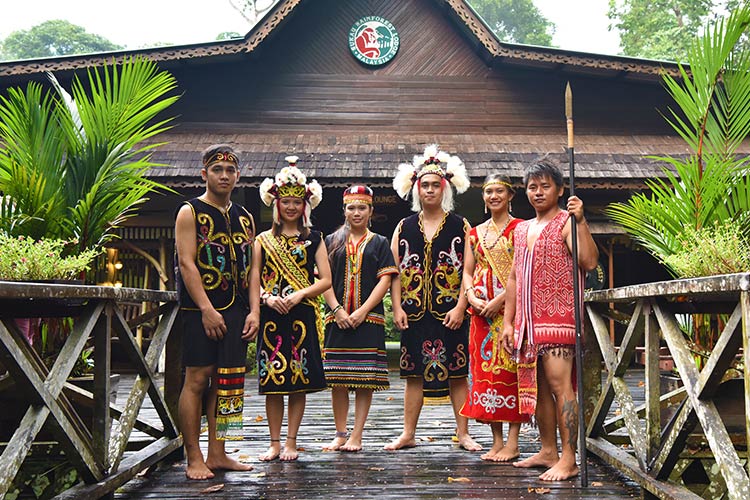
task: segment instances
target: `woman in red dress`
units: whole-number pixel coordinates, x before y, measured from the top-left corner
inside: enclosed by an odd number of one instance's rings
[[[506,462],[519,456],[518,440],[521,423],[529,419],[518,412],[518,386],[515,363],[511,356],[502,346],[501,339],[505,298],[505,285],[507,281],[513,256],[513,230],[520,221],[510,214],[510,205],[514,192],[509,178],[499,174],[490,174],[483,183],[482,194],[485,205],[491,216],[487,221],[471,229],[466,244],[463,278],[471,316],[469,339],[470,364],[469,391],[466,401],[461,410],[461,415],[491,425],[493,437],[493,447],[480,458],[486,460]],[[503,438],[503,422],[509,423],[507,444]]]

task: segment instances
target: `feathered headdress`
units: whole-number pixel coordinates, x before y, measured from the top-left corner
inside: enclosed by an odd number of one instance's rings
[[[396,175],[393,181],[393,187],[401,198],[406,200],[411,192],[412,200],[412,210],[416,212],[421,211],[421,203],[419,199],[419,179],[426,174],[434,174],[439,176],[455,188],[458,195],[464,192],[470,187],[470,181],[463,163],[459,157],[440,151],[437,145],[433,144],[426,147],[423,155],[415,155],[411,164],[400,164]],[[442,208],[446,211],[453,211],[453,191],[449,188],[443,190]]]
[[[273,179],[269,178],[264,179],[259,188],[261,200],[268,206],[273,206],[273,222],[280,225],[279,200],[286,197],[294,197],[303,199],[305,203],[303,222],[304,227],[311,227],[311,211],[318,206],[322,199],[322,188],[316,180],[311,180],[308,184],[306,175],[295,165],[299,158],[295,156],[288,156],[284,159],[289,163]]]

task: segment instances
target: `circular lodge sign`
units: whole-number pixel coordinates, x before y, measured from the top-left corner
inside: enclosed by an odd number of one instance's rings
[[[386,19],[376,16],[368,16],[357,20],[349,31],[349,48],[353,55],[362,63],[372,66],[382,65],[393,59],[397,52],[400,44],[400,38],[394,26]]]

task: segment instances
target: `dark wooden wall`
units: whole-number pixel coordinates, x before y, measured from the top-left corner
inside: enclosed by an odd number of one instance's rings
[[[540,134],[559,131],[563,113],[562,98],[566,82],[570,80],[575,92],[577,125],[580,133],[623,134],[637,130],[639,134],[669,133],[655,108],[664,109],[666,94],[659,84],[566,74],[553,69],[535,69],[499,64],[489,67],[449,15],[432,0],[351,0],[318,0],[305,3],[251,54],[233,62],[171,68],[185,93],[178,105],[182,123],[203,127],[209,121],[228,129],[288,133],[356,133],[467,134],[498,133]],[[348,50],[347,34],[355,20],[367,15],[382,15],[395,25],[402,39],[398,55],[386,66],[373,69],[358,62]]]

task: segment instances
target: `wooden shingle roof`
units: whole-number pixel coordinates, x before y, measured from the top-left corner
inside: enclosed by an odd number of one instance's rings
[[[399,163],[410,162],[413,155],[421,153],[426,144],[438,143],[443,150],[457,155],[463,160],[472,179],[478,182],[489,172],[499,171],[519,180],[525,167],[547,154],[565,169],[567,165],[566,138],[562,135],[463,135],[439,136],[388,134],[315,135],[299,134],[293,136],[280,134],[213,134],[171,131],[159,137],[169,142],[154,151],[153,160],[167,166],[152,169],[149,176],[174,187],[200,186],[200,157],[203,146],[213,142],[228,142],[238,151],[243,168],[240,185],[256,186],[266,177],[271,177],[285,164],[284,157],[292,153],[300,157],[299,165],[309,175],[330,186],[343,186],[358,178],[366,179],[373,185],[389,186]],[[579,185],[593,188],[628,189],[641,187],[644,179],[662,176],[662,164],[646,157],[655,154],[682,156],[690,152],[678,137],[662,136],[592,135],[577,137],[576,142],[576,173]]]

